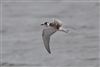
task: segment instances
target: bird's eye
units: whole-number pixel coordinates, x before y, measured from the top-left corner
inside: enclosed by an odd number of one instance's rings
[[[47,25],[48,22],[43,23],[46,25]]]

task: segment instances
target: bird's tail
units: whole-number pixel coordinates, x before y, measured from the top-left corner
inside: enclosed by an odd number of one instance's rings
[[[69,33],[70,30],[68,29],[61,28],[58,30],[66,33]]]

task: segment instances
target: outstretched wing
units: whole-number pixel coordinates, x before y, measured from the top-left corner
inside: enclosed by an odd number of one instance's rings
[[[43,40],[44,44],[45,47],[48,52],[51,53],[49,44],[50,38],[51,35],[57,31],[55,29],[50,27],[51,28],[44,29],[42,35]]]
[[[62,25],[62,21],[58,19],[55,19],[54,17],[54,23],[59,24],[61,27]]]

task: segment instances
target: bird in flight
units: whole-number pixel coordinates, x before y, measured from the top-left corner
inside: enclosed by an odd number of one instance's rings
[[[41,25],[45,27],[42,32],[42,37],[44,44],[45,47],[49,54],[51,54],[49,43],[50,41],[50,36],[55,33],[55,32],[60,31],[67,33],[69,32],[69,30],[65,30],[62,25],[62,22],[58,19],[54,19],[54,21],[52,22],[45,22],[42,24]]]

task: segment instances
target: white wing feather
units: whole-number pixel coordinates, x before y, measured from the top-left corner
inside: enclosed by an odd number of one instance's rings
[[[54,23],[59,23],[57,24],[62,25],[62,21],[58,19],[54,19]]]

